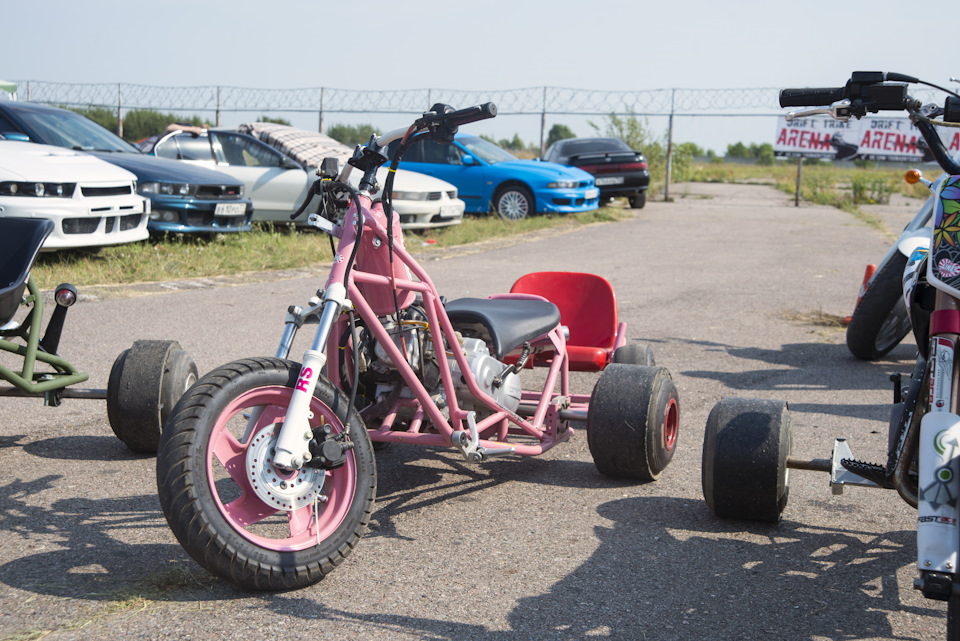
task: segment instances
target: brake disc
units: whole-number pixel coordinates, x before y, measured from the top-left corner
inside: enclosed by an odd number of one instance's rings
[[[271,428],[261,430],[252,438],[246,454],[246,475],[256,495],[266,504],[283,511],[294,511],[311,504],[319,497],[324,485],[325,477],[324,470],[308,467],[290,472],[284,472],[275,468],[273,464],[273,457],[281,426],[277,424]]]

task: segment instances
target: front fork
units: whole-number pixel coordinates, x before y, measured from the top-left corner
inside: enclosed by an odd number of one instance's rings
[[[318,326],[311,349],[305,352],[302,364],[275,448],[274,465],[282,469],[291,470],[298,469],[311,459],[309,444],[314,437],[309,422],[311,417],[310,404],[317,381],[326,363],[326,345],[333,327],[343,309],[349,305],[344,286],[334,282],[327,287],[320,310]],[[278,357],[284,358],[288,356],[298,324],[289,318],[277,353]]]
[[[960,417],[957,413],[957,362],[955,357],[958,337],[953,326],[941,332],[934,327],[931,332],[929,410],[921,419],[918,461],[918,515],[917,536],[919,577],[917,584],[927,598],[947,600],[952,592],[957,569],[960,534],[958,523],[960,516]],[[943,295],[938,291],[938,311],[944,309],[939,299]],[[937,322],[937,312],[934,312],[934,326]]]

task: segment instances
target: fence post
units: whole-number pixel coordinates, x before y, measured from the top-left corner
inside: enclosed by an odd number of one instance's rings
[[[122,105],[122,94],[121,85],[122,84],[118,83],[118,103],[117,107],[118,125],[118,136],[123,137],[123,128]]]
[[[800,201],[801,182],[802,174],[802,157],[798,156],[797,161],[797,174],[796,179],[795,202],[795,207],[799,207]]]
[[[221,89],[218,85],[216,88],[216,103],[215,122],[217,127],[221,127],[221,100],[220,91]]]
[[[323,133],[324,107],[324,89],[325,88],[321,87],[320,92],[320,100],[318,118],[318,127],[319,133]]]
[[[675,97],[676,89],[673,89],[671,96],[671,109],[668,122],[668,135],[666,157],[665,184],[664,189],[664,198],[665,202],[669,202],[669,185],[671,180],[672,170],[673,124],[674,117]]]
[[[547,87],[543,87],[543,103],[541,115],[540,140],[539,156],[542,158],[544,154],[545,150],[546,105],[546,101]]]

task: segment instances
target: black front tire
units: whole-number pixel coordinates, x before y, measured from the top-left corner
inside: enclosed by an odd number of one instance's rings
[[[363,422],[346,397],[321,374],[310,403],[310,429],[329,424],[332,433],[349,441],[343,465],[327,471],[306,466],[290,474],[272,466],[272,451],[300,373],[300,364],[273,358],[250,358],[225,365],[203,377],[179,401],[163,433],[157,460],[158,497],[167,521],[179,542],[194,560],[214,574],[250,590],[283,590],[304,587],[321,580],[347,557],[359,541],[373,511],[376,489],[376,472],[373,449]]]
[[[760,399],[726,397],[715,405],[707,418],[702,457],[702,489],[707,504],[718,517],[778,523],[787,502],[789,490],[787,461],[792,445],[790,416],[786,402]]]
[[[897,252],[877,271],[852,315],[846,334],[846,339],[849,351],[858,359],[871,361],[881,358],[900,343],[910,333],[911,325],[903,297],[902,280],[907,257]]]
[[[679,406],[677,390],[667,369],[660,367],[645,367],[627,364],[610,364],[603,371],[594,388],[590,401],[587,420],[587,434],[588,446],[597,468],[604,475],[641,481],[652,481],[657,479],[672,459],[675,452],[679,427]]]

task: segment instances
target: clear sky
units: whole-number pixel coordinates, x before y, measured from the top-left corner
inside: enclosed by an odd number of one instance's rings
[[[960,22],[948,5],[932,6],[925,15],[902,0],[872,0],[868,2],[663,0],[657,2],[598,0],[584,2],[509,0],[408,2],[378,0],[327,2],[233,0],[229,2],[120,0],[1,0],[0,79],[82,83],[126,83],[163,86],[221,86],[281,88],[322,87],[371,90],[438,88],[480,91],[548,86],[610,91],[707,88],[716,89],[842,85],[854,69],[897,71],[956,88],[949,78],[960,74],[957,42]],[[736,118],[677,118],[674,141],[690,141],[723,154],[729,142],[772,142],[775,120]],[[539,117],[513,117],[471,126],[471,132],[538,141]],[[568,125],[580,136],[594,133],[582,119],[558,116],[551,119]],[[386,117],[358,118],[385,129],[405,124]],[[333,113],[325,123],[357,121]],[[665,130],[666,122],[650,121],[656,133]]]

